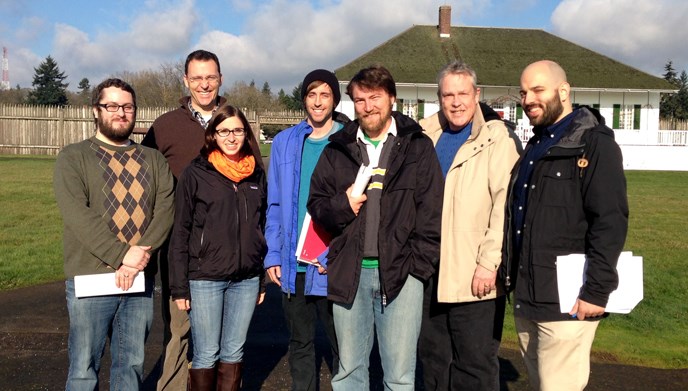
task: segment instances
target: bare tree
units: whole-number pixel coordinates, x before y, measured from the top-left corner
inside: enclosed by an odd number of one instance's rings
[[[259,111],[283,110],[284,106],[279,101],[279,100],[265,89],[267,82],[265,83],[262,91],[257,89],[253,80],[249,85],[242,81],[237,81],[232,86],[224,95],[227,99],[229,103],[243,109],[249,109]]]
[[[136,92],[137,98],[137,104],[142,107],[174,107],[178,105],[179,99],[185,95],[185,88],[183,82],[183,61],[175,63],[167,63],[161,64],[159,70],[155,70],[151,69],[134,72],[125,71],[115,75],[131,84]]]
[[[27,97],[31,89],[25,88],[21,88],[18,84],[16,87],[8,90],[0,91],[0,104],[23,104],[27,103]]]

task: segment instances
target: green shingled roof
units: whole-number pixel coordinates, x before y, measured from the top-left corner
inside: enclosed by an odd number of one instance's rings
[[[461,59],[473,67],[478,74],[478,84],[488,86],[518,86],[521,71],[529,64],[537,60],[548,59],[556,61],[566,70],[570,84],[574,87],[671,90],[676,88],[664,80],[646,73],[541,30],[528,29],[466,27],[451,27],[451,38],[439,38],[438,26],[414,26],[335,71],[339,80],[348,80],[359,70],[375,63],[380,63],[389,69],[397,83],[436,83],[436,75],[440,68],[455,58]]]

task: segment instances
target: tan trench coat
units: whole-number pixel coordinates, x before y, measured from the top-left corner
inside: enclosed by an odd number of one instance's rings
[[[480,265],[490,270],[497,270],[501,262],[504,231],[505,205],[511,171],[522,150],[521,144],[501,120],[485,121],[479,106],[474,115],[471,135],[457,153],[446,177],[443,201],[440,261],[438,283],[438,301],[448,303],[472,302],[480,300],[470,292],[475,268]],[[425,132],[436,144],[447,122],[441,112],[419,122]],[[482,300],[493,299],[504,293],[493,290],[489,295],[484,296]]]

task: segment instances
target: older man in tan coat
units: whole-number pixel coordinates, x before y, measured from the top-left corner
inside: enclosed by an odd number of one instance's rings
[[[433,140],[445,179],[442,219],[442,235],[439,273],[426,290],[423,322],[419,344],[419,352],[422,363],[426,390],[499,390],[499,364],[497,356],[501,336],[506,296],[497,282],[497,271],[501,262],[506,197],[511,171],[522,150],[521,143],[493,109],[479,102],[480,93],[475,72],[465,63],[455,61],[443,68],[438,77],[438,96],[441,107],[440,112],[420,122],[426,133]]]

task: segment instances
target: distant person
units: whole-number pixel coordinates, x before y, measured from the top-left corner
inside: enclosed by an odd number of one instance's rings
[[[145,292],[127,293],[138,274],[147,269],[151,253],[161,246],[170,231],[173,217],[173,178],[164,157],[157,151],[137,144],[129,139],[134,127],[137,109],[135,92],[130,85],[119,79],[107,79],[97,86],[93,94],[92,105],[96,126],[96,135],[81,142],[66,146],[58,155],[54,175],[54,192],[63,220],[64,270],[66,278],[66,296],[69,315],[69,367],[66,390],[98,390],[98,375],[106,341],[110,337],[111,362],[110,383],[112,389],[139,390],[142,384],[145,342],[153,321],[153,298],[154,272],[145,273]],[[74,276],[113,272],[116,285],[126,293],[91,297],[76,297]]]
[[[621,152],[614,139],[614,134],[598,111],[587,107],[573,109],[570,95],[571,89],[564,70],[553,61],[538,61],[527,66],[521,74],[521,104],[534,129],[523,156],[514,170],[510,192],[507,230],[507,257],[504,263],[511,286],[515,283],[514,314],[520,347],[528,371],[530,384],[536,390],[583,390],[588,382],[590,352],[599,320],[606,316],[605,309],[610,294],[618,285],[616,263],[623,248],[628,226],[628,208]],[[576,303],[570,311],[560,312],[556,266],[557,257],[576,253],[585,254],[587,261],[585,280]]]
[[[266,205],[266,180],[259,148],[250,126],[243,113],[233,106],[223,105],[213,115],[205,132],[205,143],[199,156],[182,172],[176,191],[174,225],[170,241],[169,259],[171,295],[178,309],[189,312],[193,344],[193,360],[189,375],[190,390],[239,390],[243,363],[243,349],[255,305],[263,300],[259,293],[263,269],[262,264],[267,248],[263,233]]]
[[[204,50],[196,50],[186,57],[183,83],[189,91],[189,95],[180,99],[180,107],[162,115],[156,119],[142,141],[142,145],[157,149],[164,155],[170,166],[176,182],[184,169],[199,153],[204,144],[204,134],[209,120],[216,109],[227,100],[218,96],[222,78],[219,61],[215,54]],[[180,311],[170,298],[168,260],[168,241],[158,253],[158,260],[161,271],[162,299],[162,312],[165,330],[162,369],[157,385],[157,391],[176,391],[185,389],[188,379],[188,362],[187,358],[190,333],[189,319],[186,311]]]
[[[416,352],[421,323],[423,285],[435,271],[439,255],[440,224],[442,195],[442,174],[432,143],[415,120],[392,110],[396,97],[395,82],[387,69],[379,65],[360,70],[347,85],[347,94],[352,98],[357,119],[330,137],[330,142],[323,152],[312,176],[308,208],[313,220],[333,235],[327,258],[328,298],[333,301],[333,313],[340,358],[339,370],[332,379],[332,390],[369,390],[369,357],[376,333],[383,368],[385,389],[413,390],[415,382]],[[361,164],[372,168],[372,177],[363,195],[352,194],[352,188]]]
[[[505,207],[511,171],[522,150],[521,143],[496,112],[485,104],[479,102],[480,92],[475,71],[462,61],[453,61],[440,71],[438,79],[438,95],[441,110],[436,114],[419,122],[433,142],[445,180],[442,214],[442,234],[439,271],[426,288],[424,304],[424,316],[419,345],[426,390],[499,390],[499,371],[498,350],[501,339],[506,299],[502,289],[498,289],[497,272],[502,260]]]
[[[269,278],[282,289],[282,305],[290,334],[289,345],[289,363],[292,380],[292,390],[317,390],[319,382],[316,369],[315,338],[317,319],[321,320],[332,350],[332,373],[337,373],[338,357],[334,326],[331,313],[331,307],[327,299],[327,260],[325,255],[318,259],[319,266],[297,263],[296,254],[297,244],[306,213],[306,205],[309,193],[312,173],[325,146],[329,143],[328,138],[350,121],[345,115],[334,111],[341,98],[338,80],[332,72],[320,68],[307,74],[302,82],[301,97],[308,116],[302,122],[281,132],[275,137],[271,152],[268,180],[268,204],[266,230],[268,252],[264,264]]]

